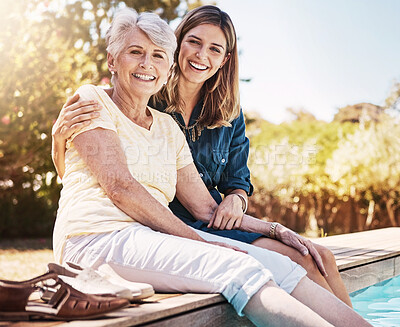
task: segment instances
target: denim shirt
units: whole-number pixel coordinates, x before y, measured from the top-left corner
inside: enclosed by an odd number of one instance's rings
[[[253,192],[253,187],[250,181],[250,172],[247,166],[247,162],[249,151],[249,141],[245,134],[245,124],[243,114],[241,110],[239,117],[231,122],[232,127],[223,127],[211,129],[204,128],[199,139],[193,142],[188,132],[185,132],[186,139],[190,148],[194,162],[200,176],[218,204],[223,200],[220,193],[224,193],[229,189],[242,189],[250,196]],[[183,206],[176,198],[168,205],[173,213],[187,223],[197,221]],[[195,107],[189,121],[189,126],[193,125],[197,120],[204,102],[200,101]],[[181,115],[174,113],[175,117],[183,125],[185,124]],[[163,106],[158,104],[155,108],[164,112]]]

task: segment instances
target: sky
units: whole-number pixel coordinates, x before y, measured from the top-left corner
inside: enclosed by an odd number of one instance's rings
[[[257,111],[263,118],[275,123],[279,123],[290,118],[285,108],[305,109],[321,120],[331,121],[338,108],[348,105],[364,102],[383,105],[395,81],[400,82],[400,0],[216,0],[217,5],[229,14],[236,28],[240,53],[240,78],[251,78],[251,82],[240,84],[241,104],[245,112]]]

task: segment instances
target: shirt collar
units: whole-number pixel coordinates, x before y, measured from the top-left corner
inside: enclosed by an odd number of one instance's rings
[[[201,110],[203,106],[203,101],[201,100],[196,104],[189,120],[189,124],[188,127],[193,126],[191,125],[195,124],[198,119],[201,112]],[[174,113],[179,122],[184,125],[184,120],[181,114],[177,113]]]

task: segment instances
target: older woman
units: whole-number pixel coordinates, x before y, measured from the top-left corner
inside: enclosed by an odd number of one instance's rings
[[[69,261],[85,266],[97,267],[104,263],[109,264],[118,274],[127,279],[152,283],[158,291],[201,292],[220,292],[234,307],[239,314],[245,314],[258,326],[326,326],[369,325],[346,305],[306,277],[304,269],[286,257],[251,245],[237,242],[237,248],[224,244],[225,239],[202,232],[193,230],[171,213],[167,206],[175,194],[197,219],[209,220],[217,207],[197,173],[185,138],[171,117],[147,107],[150,96],[156,93],[166,81],[176,43],[171,30],[156,14],[144,13],[138,16],[133,10],[125,9],[116,16],[107,34],[108,66],[113,75],[113,88],[110,96],[102,89],[89,85],[79,88],[77,92],[83,100],[97,100],[102,106],[99,117],[71,137],[67,142],[66,166],[59,208],[54,233],[54,251],[57,262]],[[258,229],[263,222],[245,216],[242,225]]]
[[[184,132],[199,174],[210,193],[219,205],[210,221],[197,220],[175,197],[169,206],[173,213],[191,227],[213,234],[244,242],[281,253],[288,256],[307,270],[307,276],[351,306],[350,298],[339,274],[333,254],[326,248],[312,243],[280,225],[270,224],[266,232],[258,233],[240,230],[243,214],[247,206],[247,195],[251,195],[253,187],[250,182],[250,174],[247,165],[249,142],[245,135],[244,119],[239,104],[238,56],[235,29],[228,15],[217,7],[208,5],[196,8],[186,15],[176,30],[178,45],[172,72],[167,84],[157,95],[156,109],[169,113]],[[89,102],[72,103],[77,99],[78,94],[69,101],[63,109],[53,129],[53,158],[60,176],[64,174],[64,163],[65,141],[71,134],[87,124],[98,112],[92,110],[98,108]],[[226,195],[222,200],[220,192]],[[155,101],[149,101],[152,106]]]

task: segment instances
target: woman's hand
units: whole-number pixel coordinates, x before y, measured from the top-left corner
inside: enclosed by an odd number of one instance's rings
[[[64,105],[52,129],[52,158],[58,174],[61,179],[65,172],[65,162],[66,140],[75,132],[86,126],[90,123],[90,120],[99,116],[99,111],[100,107],[96,101],[82,101],[78,102],[79,98],[79,94],[75,94],[74,96],[70,97]]]
[[[217,208],[214,213],[208,225],[209,228],[224,230],[238,229],[241,225],[243,216],[242,205],[242,201],[238,196],[233,193],[227,195]]]
[[[280,224],[278,224],[276,228],[276,239],[287,245],[296,249],[304,256],[310,254],[316,263],[322,275],[326,277],[328,276],[326,271],[321,257],[311,241],[303,237],[289,229]]]
[[[211,241],[206,241],[206,243],[207,243],[223,247],[227,248],[240,252],[247,254],[247,251],[243,250],[238,247],[221,242]]]
[[[57,142],[65,142],[72,134],[81,129],[89,124],[91,120],[99,116],[100,105],[95,101],[79,101],[79,94],[75,94],[74,96],[70,97],[64,105],[56,121],[53,126],[52,131],[53,140]]]

